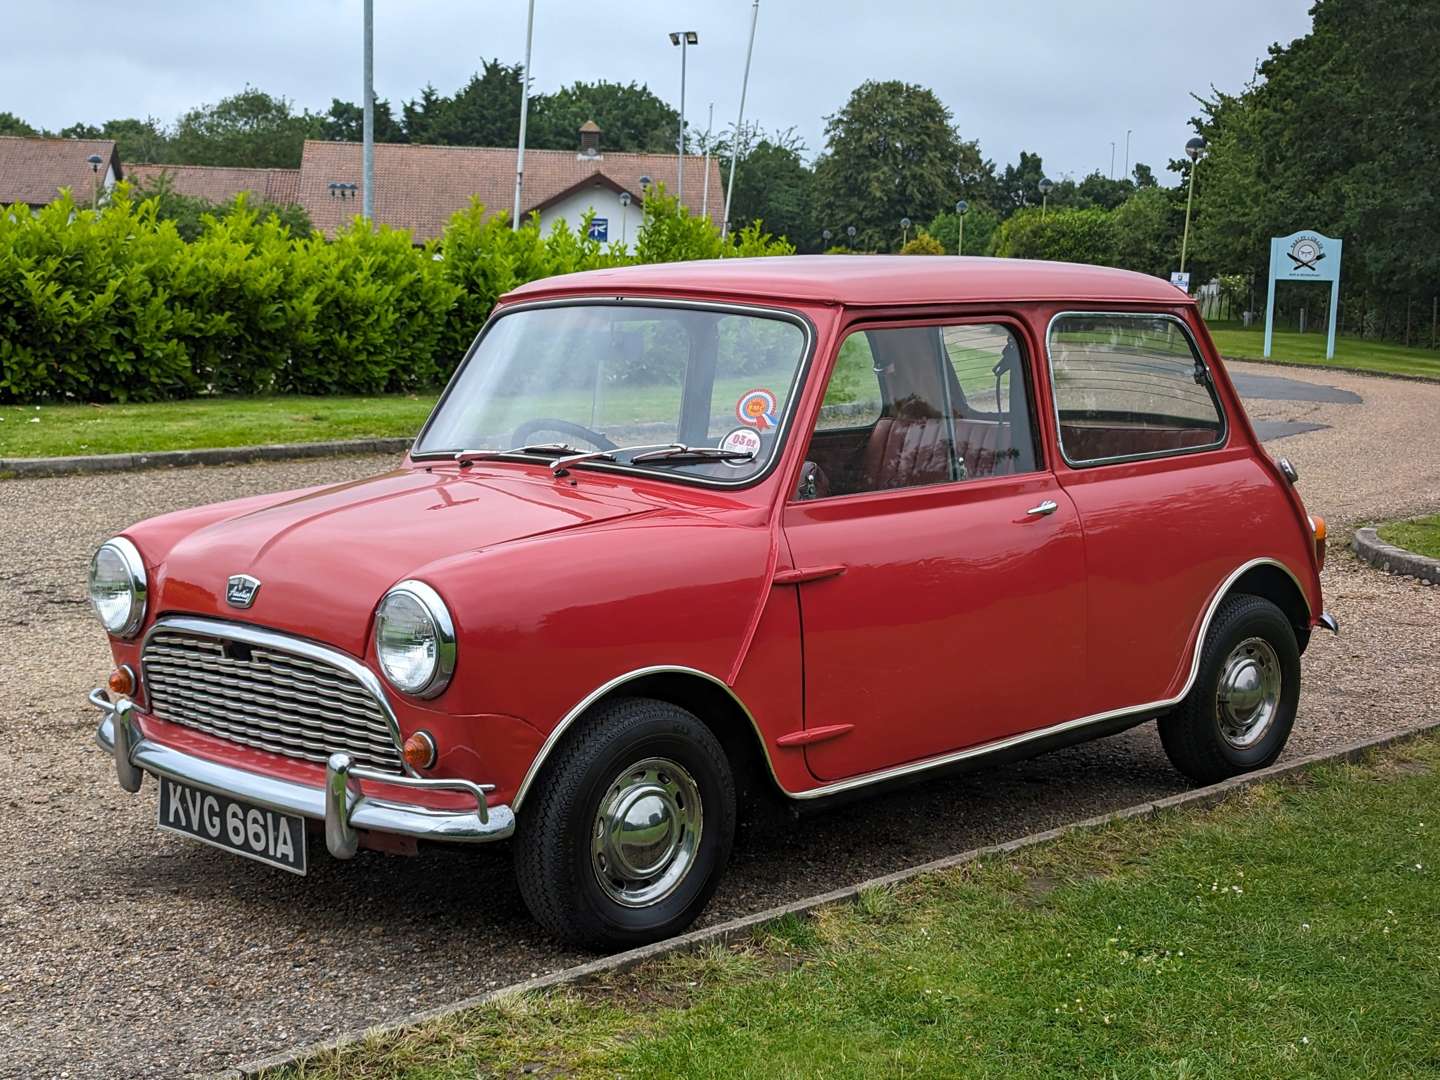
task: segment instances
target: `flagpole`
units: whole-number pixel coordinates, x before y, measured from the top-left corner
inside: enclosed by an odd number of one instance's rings
[[[722,238],[728,235],[736,167],[739,154],[743,128],[743,118],[758,15],[759,0],[754,0],[752,7],[752,18],[741,92],[738,117],[731,148],[732,152],[730,169],[724,208],[724,218],[721,229]]]

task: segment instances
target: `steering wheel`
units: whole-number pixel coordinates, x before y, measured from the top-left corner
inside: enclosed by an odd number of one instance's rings
[[[618,445],[601,433],[589,429],[580,424],[557,418],[535,418],[522,423],[515,428],[511,436],[511,445],[522,446],[531,444],[535,432],[558,432],[573,436],[577,436],[601,450],[614,450]]]

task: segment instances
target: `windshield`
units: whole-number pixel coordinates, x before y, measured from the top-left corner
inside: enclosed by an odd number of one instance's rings
[[[496,319],[456,378],[412,453],[418,456],[515,449],[521,455],[545,454],[551,444],[578,452],[617,451],[612,457],[592,457],[586,464],[621,463],[652,471],[737,482],[759,475],[771,461],[804,357],[806,333],[795,320],[779,316],[639,304],[574,304],[517,311]],[[652,453],[657,447],[710,448],[711,454]]]

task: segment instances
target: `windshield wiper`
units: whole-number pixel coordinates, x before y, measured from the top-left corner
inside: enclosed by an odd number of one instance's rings
[[[682,445],[673,445],[665,448],[635,455],[630,459],[632,463],[652,461],[673,461],[679,459],[690,459],[698,461],[749,461],[757,455],[752,450],[731,450],[718,447],[704,446],[694,447]]]
[[[651,444],[575,453],[555,460],[549,467],[555,477],[565,476],[570,466],[590,461],[601,461],[618,462],[618,455],[684,449],[683,444]]]
[[[559,443],[529,445],[501,450],[466,450],[456,452],[450,456],[463,468],[477,461],[497,459],[509,456],[546,456],[575,453],[576,448]]]

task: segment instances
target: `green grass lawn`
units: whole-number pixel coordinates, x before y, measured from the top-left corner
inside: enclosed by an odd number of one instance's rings
[[[1380,538],[1386,542],[1424,556],[1440,559],[1440,514],[1420,519],[1390,523],[1379,527],[1377,531]]]
[[[1337,336],[1334,359],[1325,359],[1326,333],[1303,333],[1276,330],[1273,337],[1271,360],[1304,365],[1345,367],[1363,370],[1440,379],[1440,351],[1366,340],[1347,336]],[[1237,322],[1212,322],[1208,326],[1222,357],[1238,359],[1263,359],[1264,334],[1263,324],[1257,328],[1245,329]]]
[[[142,452],[375,437],[415,435],[431,409],[436,395],[365,397],[233,397],[145,404],[0,406],[0,457],[29,457]]]
[[[744,943],[652,963],[572,991],[516,997],[397,1036],[381,1036],[274,1076],[447,1080],[479,1076],[656,1077],[1224,1077],[1376,1077],[1440,1075],[1440,889],[1440,738],[1387,751],[1370,765],[1325,767],[1294,783],[1259,786],[1218,807],[1129,821],[863,895],[858,903],[772,924]]]

